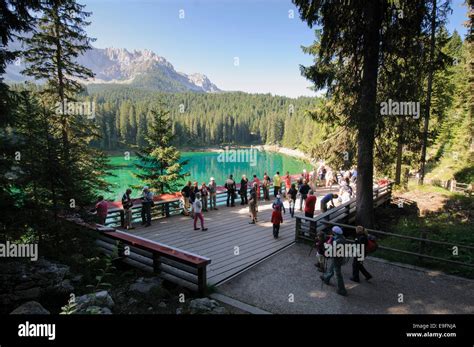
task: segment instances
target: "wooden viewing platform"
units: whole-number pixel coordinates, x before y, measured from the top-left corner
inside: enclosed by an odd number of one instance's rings
[[[193,220],[190,216],[176,215],[166,218],[161,218],[153,221],[151,227],[144,227],[137,223],[134,230],[128,231],[122,228],[118,229],[144,239],[150,240],[176,248],[208,258],[213,261],[207,266],[207,285],[217,285],[277,252],[287,247],[295,242],[295,219],[290,216],[287,202],[285,202],[286,213],[284,217],[284,221],[280,228],[280,236],[276,241],[273,237],[271,219],[271,202],[259,201],[258,224],[249,224],[250,219],[248,205],[242,206],[237,201],[235,207],[218,206],[219,210],[204,212],[206,231],[195,231],[193,227]],[[320,187],[317,191],[318,200],[331,190]],[[301,216],[302,212],[297,210],[295,215]],[[200,227],[199,220],[197,226]]]

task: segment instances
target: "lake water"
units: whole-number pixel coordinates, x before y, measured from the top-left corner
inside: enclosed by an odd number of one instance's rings
[[[250,154],[247,151],[245,155],[238,155],[232,156],[232,152],[229,152],[221,154],[216,152],[182,152],[182,160],[189,160],[184,170],[190,173],[189,180],[208,183],[211,176],[214,177],[218,185],[223,185],[229,174],[233,174],[237,183],[239,183],[242,174],[246,174],[250,181],[255,173],[261,180],[265,171],[272,177],[278,170],[282,176],[287,170],[292,174],[300,173],[304,169],[310,170],[311,165],[305,161],[278,153],[261,151],[254,150]],[[106,199],[120,200],[122,195],[126,189],[132,185],[144,184],[133,175],[138,171],[134,166],[137,158],[133,157],[127,159],[123,156],[110,156],[110,163],[114,168],[111,172],[116,176],[110,176],[106,179],[113,185],[111,193],[104,193]],[[138,195],[138,192],[134,191],[133,196]]]

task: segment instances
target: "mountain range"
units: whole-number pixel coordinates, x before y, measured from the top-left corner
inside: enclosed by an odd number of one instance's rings
[[[164,58],[149,50],[135,50],[131,52],[123,48],[92,48],[77,58],[78,63],[92,70],[95,75],[94,79],[81,82],[87,85],[93,84],[100,85],[126,85],[138,88],[150,90],[156,90],[166,92],[184,92],[189,91],[198,92],[213,93],[222,91],[217,86],[210,81],[208,77],[200,73],[196,73],[188,75],[184,73],[176,71],[171,63]],[[21,72],[25,67],[24,63],[20,59],[6,67],[5,81],[16,83],[32,79],[22,75]]]

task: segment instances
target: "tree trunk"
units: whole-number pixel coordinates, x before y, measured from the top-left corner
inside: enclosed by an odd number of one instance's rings
[[[401,168],[402,164],[403,144],[403,143],[404,121],[402,118],[398,127],[398,133],[397,148],[396,167],[395,180],[395,184],[398,185],[401,183]]]
[[[383,1],[375,0],[368,3],[364,9],[365,30],[363,39],[364,45],[364,57],[360,99],[357,111],[358,112],[357,123],[357,141],[358,145],[357,152],[357,196],[356,201],[357,205],[356,222],[368,228],[372,228],[374,224],[373,203],[373,163],[374,141],[377,109],[376,103],[380,33],[380,28],[382,20],[382,11]]]
[[[431,27],[430,48],[429,69],[427,89],[427,96],[425,108],[425,113],[423,134],[422,145],[422,150],[420,164],[420,169],[419,184],[422,185],[424,180],[425,172],[426,156],[428,137],[429,124],[431,101],[433,75],[434,67],[433,69],[434,59],[435,44],[436,20],[437,1],[433,0],[433,5],[431,16]]]

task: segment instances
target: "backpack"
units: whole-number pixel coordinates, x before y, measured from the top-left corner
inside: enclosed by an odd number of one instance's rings
[[[369,234],[368,239],[366,252],[368,253],[372,253],[376,251],[378,247],[377,241],[375,236]]]

